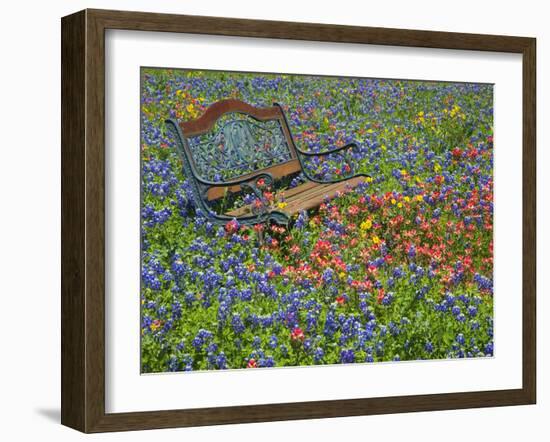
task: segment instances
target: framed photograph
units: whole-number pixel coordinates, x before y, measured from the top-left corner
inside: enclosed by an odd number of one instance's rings
[[[536,277],[535,38],[97,10],[87,10],[62,18],[62,423],[84,432],[97,432],[530,404],[536,401],[535,293]]]

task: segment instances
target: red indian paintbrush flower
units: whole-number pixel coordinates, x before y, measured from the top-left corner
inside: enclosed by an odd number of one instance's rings
[[[237,220],[235,219],[226,223],[225,228],[226,232],[229,234],[235,233],[238,229],[239,228],[239,224]]]
[[[377,297],[377,302],[380,303],[381,303],[384,298],[385,294],[385,292],[383,288],[380,288]]]
[[[296,327],[292,330],[291,335],[292,342],[293,341],[300,341],[304,340],[305,337],[302,329],[298,327]]]

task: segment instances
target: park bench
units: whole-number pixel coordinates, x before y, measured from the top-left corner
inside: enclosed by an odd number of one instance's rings
[[[286,117],[281,106],[275,102],[271,107],[260,108],[235,99],[227,99],[211,104],[200,118],[184,122],[173,119],[166,120],[167,127],[175,134],[177,150],[182,160],[184,172],[191,186],[196,207],[214,224],[224,224],[235,218],[242,224],[255,224],[269,221],[284,225],[299,211],[317,208],[326,198],[330,198],[361,183],[367,175],[357,173],[352,176],[320,177],[310,170],[307,160],[332,158],[336,155],[345,154],[357,146],[353,143],[322,152],[310,152],[299,149],[294,142]],[[284,204],[272,206],[268,204],[246,204],[241,207],[218,213],[212,209],[212,203],[231,195],[249,192],[260,201],[265,201],[264,188],[301,173],[305,180],[302,184],[284,191]],[[353,171],[348,164],[346,170]],[[349,158],[344,159],[349,165]]]

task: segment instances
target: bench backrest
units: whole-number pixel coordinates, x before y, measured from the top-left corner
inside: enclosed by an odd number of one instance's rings
[[[261,172],[269,173],[276,179],[298,172],[301,168],[287,122],[282,109],[279,105],[263,108],[258,108],[236,99],[229,99],[213,103],[199,119],[179,123],[184,139],[184,148],[198,175],[207,181],[224,182],[248,177]],[[225,193],[225,188],[210,188],[207,194],[210,201],[220,197]],[[229,191],[238,191],[240,186],[235,186]]]

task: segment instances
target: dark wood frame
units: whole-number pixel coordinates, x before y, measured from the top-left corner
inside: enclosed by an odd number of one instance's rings
[[[99,10],[85,10],[62,18],[62,202],[62,339],[62,423],[84,432],[96,432],[316,418],[527,404],[534,404],[536,399],[536,83],[536,42],[534,38],[315,24]],[[340,400],[196,409],[105,414],[105,225],[105,78],[105,29],[119,29],[336,42],[518,53],[523,57],[523,225],[523,383],[520,389]]]

